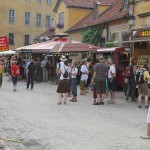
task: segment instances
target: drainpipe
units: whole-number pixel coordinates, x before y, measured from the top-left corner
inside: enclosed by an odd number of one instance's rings
[[[130,41],[134,40],[133,39],[132,32],[132,30],[135,24],[134,8],[134,6],[135,0],[130,0],[129,5],[129,13],[128,20],[129,30],[131,34],[130,37]],[[134,43],[130,43],[131,52],[130,56],[133,57],[134,55]]]

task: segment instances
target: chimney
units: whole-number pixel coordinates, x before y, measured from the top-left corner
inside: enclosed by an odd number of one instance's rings
[[[93,18],[96,19],[98,17],[99,13],[99,7],[100,3],[99,0],[95,0],[94,4],[93,2],[94,7],[93,14]]]

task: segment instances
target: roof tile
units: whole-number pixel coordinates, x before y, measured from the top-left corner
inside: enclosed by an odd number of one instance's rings
[[[121,0],[107,0],[104,2],[108,1],[106,2],[112,3],[110,7],[105,11],[101,14],[100,14],[98,18],[94,19],[93,16],[93,11],[80,21],[68,30],[69,31],[71,31],[79,29],[90,26],[99,24],[104,23],[118,19],[125,17],[127,14],[128,16],[128,9],[120,10],[122,9],[123,1]]]

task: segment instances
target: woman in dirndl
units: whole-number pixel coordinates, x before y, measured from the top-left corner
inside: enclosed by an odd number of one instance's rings
[[[61,105],[62,103],[62,98],[64,98],[63,103],[66,104],[68,103],[66,103],[68,95],[70,91],[70,84],[69,77],[70,67],[68,65],[68,61],[66,60],[65,59],[64,64],[63,66],[62,64],[59,70],[60,75],[60,79],[58,84],[57,93],[59,93],[59,100],[58,105]],[[64,76],[65,72],[66,70],[68,73],[68,77],[65,78]]]

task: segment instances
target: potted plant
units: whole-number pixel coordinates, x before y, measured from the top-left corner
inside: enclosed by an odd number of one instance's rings
[[[55,31],[55,27],[51,26],[49,29],[50,33],[51,32]]]
[[[64,28],[64,24],[63,23],[59,23],[55,26],[57,26],[57,28],[62,29],[60,28]]]

